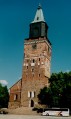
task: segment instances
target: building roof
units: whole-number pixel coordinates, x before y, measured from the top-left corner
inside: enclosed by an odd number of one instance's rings
[[[20,79],[9,88],[9,90],[19,82],[22,81],[22,78]]]
[[[36,12],[34,20],[32,23],[40,22],[41,21],[45,22],[43,13],[40,3],[39,5]]]

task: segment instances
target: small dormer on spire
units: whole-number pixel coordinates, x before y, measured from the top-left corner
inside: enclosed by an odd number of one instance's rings
[[[45,22],[43,13],[41,5],[39,4],[38,8],[37,9],[35,17],[33,22],[31,23],[41,22],[41,21]]]

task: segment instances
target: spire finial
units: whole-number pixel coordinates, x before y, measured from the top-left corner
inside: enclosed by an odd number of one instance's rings
[[[38,9],[41,9],[41,4],[39,3]]]

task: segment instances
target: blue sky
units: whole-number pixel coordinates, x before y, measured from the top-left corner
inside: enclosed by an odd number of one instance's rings
[[[29,25],[31,21],[33,21],[37,8],[39,3],[41,3],[45,19],[49,27],[48,33],[48,37],[52,44],[52,53],[51,68],[51,72],[58,72],[63,71],[63,72],[67,71],[71,71],[71,0],[0,0],[0,80],[7,81],[8,83],[8,87],[12,86],[20,77],[21,79],[22,73],[23,56],[24,52],[24,39],[29,37]]]

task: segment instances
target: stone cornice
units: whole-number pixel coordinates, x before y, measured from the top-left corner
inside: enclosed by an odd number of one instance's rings
[[[36,39],[34,40],[29,40],[24,42],[24,45],[28,45],[36,43],[41,43],[46,42],[47,44],[47,46],[48,44],[51,49],[51,46],[49,42],[47,41],[49,40],[43,39],[44,40],[40,39],[41,40]]]

